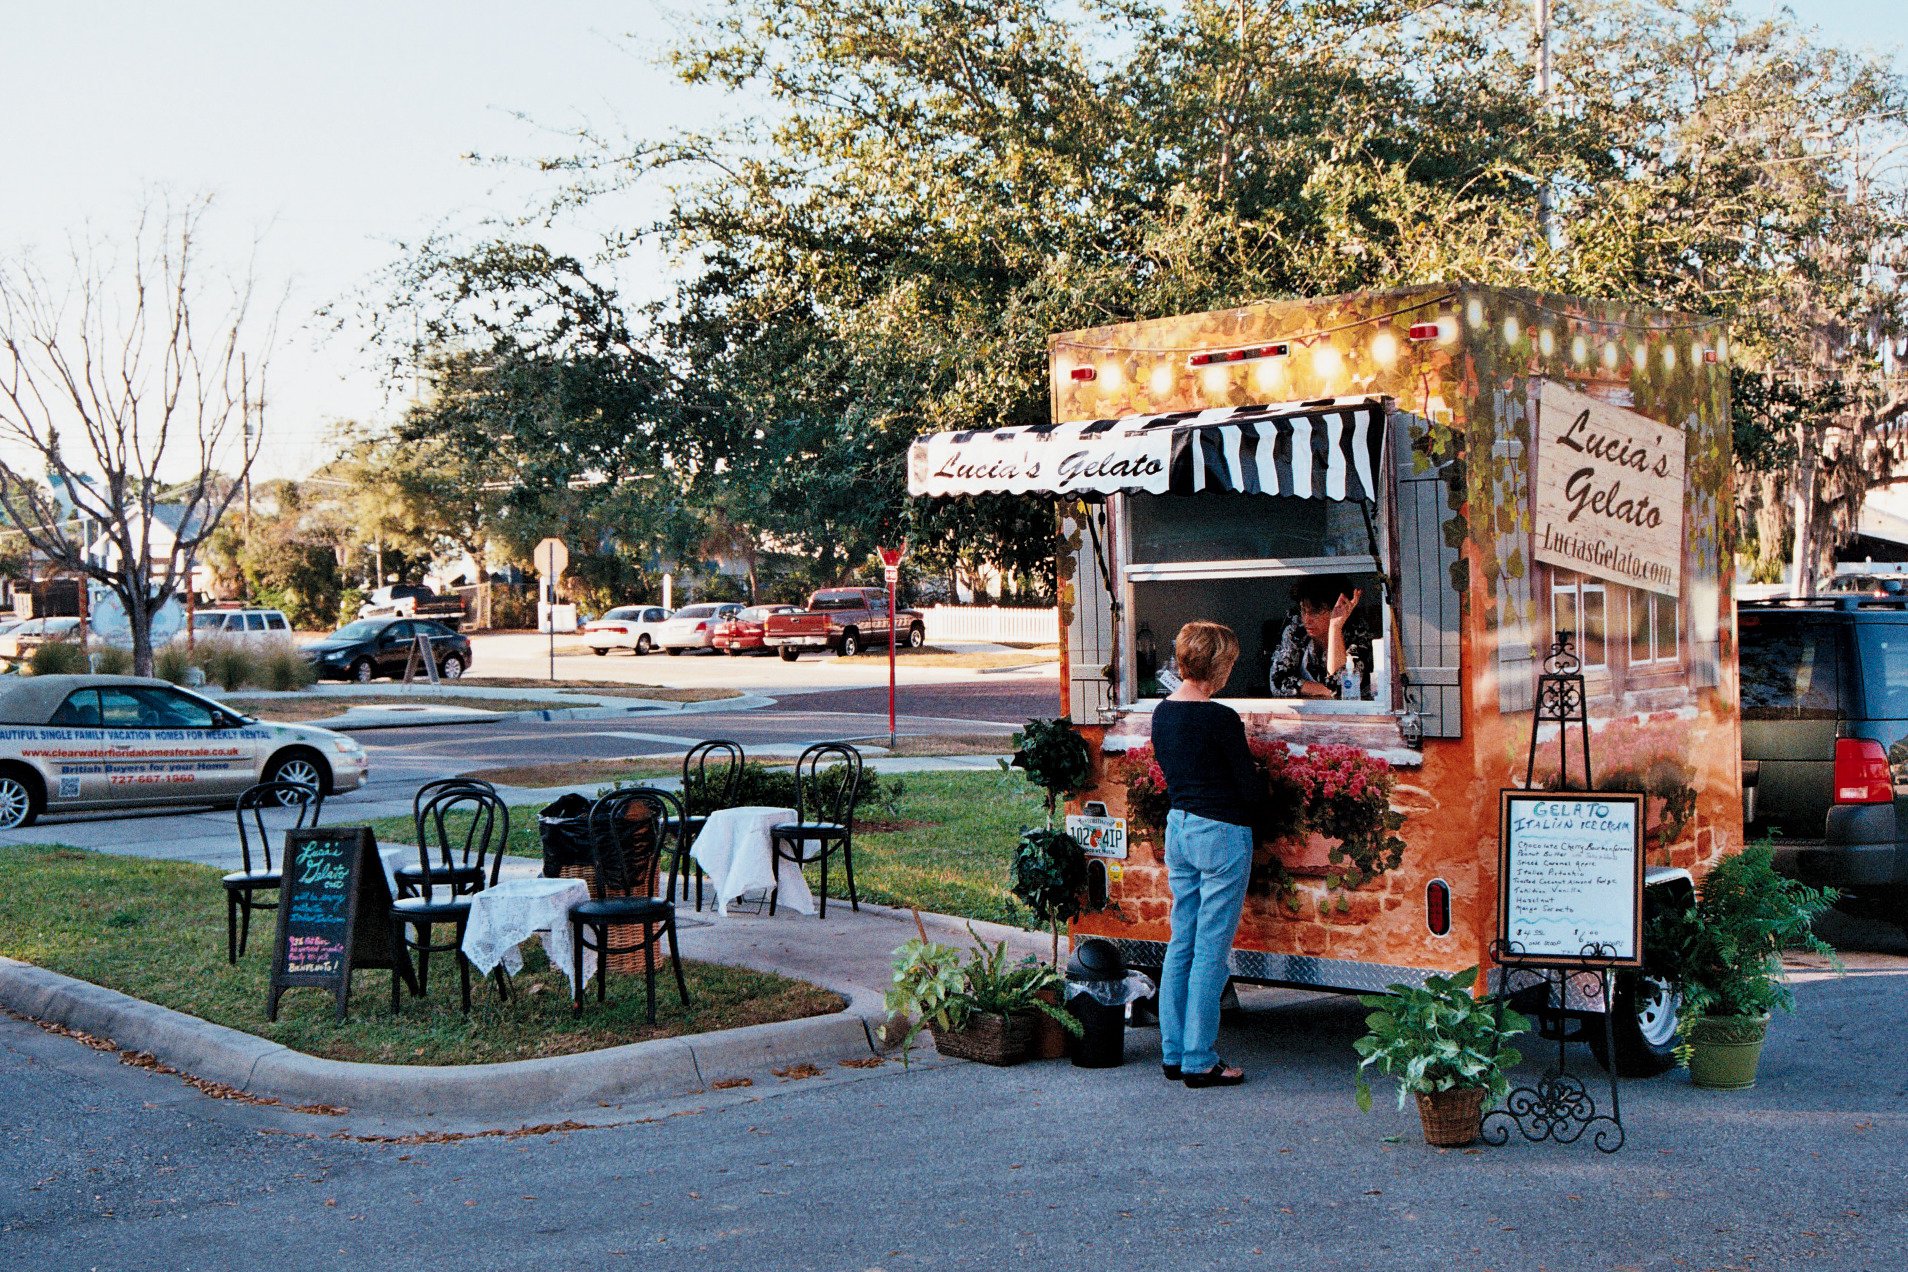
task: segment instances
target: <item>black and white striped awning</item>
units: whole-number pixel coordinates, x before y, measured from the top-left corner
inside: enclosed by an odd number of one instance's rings
[[[993,493],[1103,494],[1129,492],[1186,494],[1222,492],[1377,501],[1387,412],[1382,398],[1358,397],[1299,403],[1234,407],[1002,429],[942,432],[916,438],[909,452],[909,490],[911,495],[942,496]]]

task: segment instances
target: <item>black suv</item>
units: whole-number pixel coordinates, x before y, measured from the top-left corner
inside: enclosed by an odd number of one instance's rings
[[[1834,886],[1885,906],[1890,918],[1908,923],[1908,790],[1895,784],[1908,781],[1908,597],[1843,594],[1823,599],[1745,603],[1739,609],[1744,808],[1749,838],[1773,835],[1779,866],[1811,884]]]

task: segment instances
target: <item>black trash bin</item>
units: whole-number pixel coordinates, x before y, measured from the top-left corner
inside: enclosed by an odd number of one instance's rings
[[[588,867],[594,865],[587,824],[593,801],[575,792],[561,796],[539,812],[538,825],[543,854],[543,876],[552,878],[559,877],[565,867]]]
[[[1070,1040],[1069,1049],[1074,1066],[1093,1068],[1116,1067],[1123,1063],[1127,972],[1123,958],[1115,945],[1101,938],[1089,937],[1078,942],[1067,966],[1067,1008],[1080,1022],[1083,1034]]]

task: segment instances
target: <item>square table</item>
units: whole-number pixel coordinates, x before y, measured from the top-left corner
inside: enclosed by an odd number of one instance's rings
[[[743,806],[711,812],[690,853],[716,890],[717,910],[726,917],[729,903],[749,892],[780,887],[778,903],[804,914],[815,913],[814,899],[799,867],[787,860],[774,862],[771,839],[772,826],[797,821],[796,809],[783,807]]]
[[[470,914],[462,942],[462,951],[477,972],[486,976],[501,962],[513,976],[523,968],[520,944],[538,933],[551,962],[571,981],[573,993],[582,991],[574,979],[572,933],[567,916],[574,907],[590,898],[589,887],[582,879],[525,877],[502,881],[472,895]],[[583,952],[583,987],[596,974],[598,960],[597,951],[586,947]]]

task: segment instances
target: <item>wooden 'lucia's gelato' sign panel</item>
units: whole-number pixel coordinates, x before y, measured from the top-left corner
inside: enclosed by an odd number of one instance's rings
[[[1682,431],[1548,380],[1543,380],[1538,411],[1534,508],[1535,557],[1549,564],[1671,596],[1678,595],[1681,586],[1684,506],[1685,440]]]

